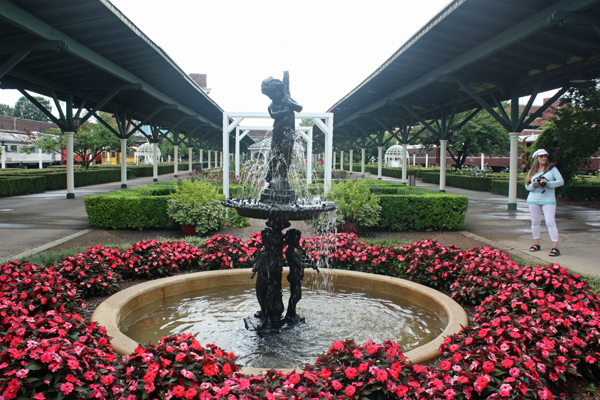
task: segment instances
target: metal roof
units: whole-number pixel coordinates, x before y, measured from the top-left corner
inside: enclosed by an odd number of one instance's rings
[[[430,121],[440,117],[442,110],[466,111],[480,107],[483,101],[493,108],[503,101],[559,88],[574,86],[568,81],[577,74],[589,79],[600,77],[600,1],[582,0],[456,0],[451,2],[425,25],[374,72],[327,111],[334,113],[336,137],[345,136],[355,139],[362,134],[390,130],[409,120],[419,118]]]
[[[0,88],[23,89],[67,101],[72,94],[74,105],[91,108],[107,99],[117,90],[116,95],[101,106],[99,110],[113,113],[118,109],[139,122],[152,116],[152,122],[165,129],[177,125],[182,133],[194,131],[198,138],[214,130],[209,136],[221,144],[222,109],[157,45],[145,35],[124,15],[107,0],[0,0]]]

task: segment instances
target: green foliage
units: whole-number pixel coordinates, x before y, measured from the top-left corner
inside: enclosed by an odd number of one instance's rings
[[[14,109],[10,106],[5,104],[1,104],[0,102],[0,115],[5,116],[13,116],[14,114]],[[0,150],[1,152],[1,147]]]
[[[250,222],[249,218],[241,216],[234,210],[230,210],[229,213],[229,218],[228,223],[229,227],[236,228],[242,228],[250,226]]]
[[[557,166],[566,183],[570,182],[579,170],[590,168],[591,156],[599,150],[600,146],[600,89],[597,84],[589,88],[572,88],[565,96],[560,99],[559,107],[555,112],[555,116],[550,123],[546,124],[542,133],[530,150],[532,152],[541,148],[546,149],[550,154],[550,162],[557,161]]]
[[[354,221],[358,222],[362,227],[372,227],[377,225],[379,221],[381,208],[378,197],[371,191],[371,185],[364,180],[347,180],[332,184],[330,190],[325,194],[324,199],[335,202],[337,207],[336,216],[336,222],[340,224],[345,222]]]
[[[204,181],[198,181],[184,180],[172,195],[168,202],[167,213],[173,220],[180,224],[194,225],[198,234],[203,234],[210,231],[221,229],[224,225],[226,217],[226,208],[220,204],[226,198],[216,187],[209,183]]]
[[[468,197],[432,191],[425,189],[412,187],[407,189],[407,194],[399,195],[380,195],[382,211],[381,228],[393,231],[404,231],[408,230],[423,231],[448,230],[460,230],[464,225],[464,221],[468,206]],[[413,189],[420,189],[422,192],[414,191],[415,194],[410,194]]]
[[[128,189],[92,196],[87,196],[84,201],[90,224],[96,225],[106,229],[123,229],[172,228],[177,227],[167,213],[167,200],[174,187],[163,184],[156,184],[151,186]]]
[[[0,175],[0,197],[13,196],[34,193],[40,193],[45,191],[45,178],[42,176],[25,176],[21,177],[17,176],[12,176]]]
[[[13,111],[13,116],[15,117],[32,120],[41,121],[50,121],[50,118],[44,113],[34,104],[28,99],[24,96],[20,97],[15,104]],[[51,105],[50,100],[44,98],[40,96],[34,96],[34,98],[48,110],[51,111],[52,109]]]

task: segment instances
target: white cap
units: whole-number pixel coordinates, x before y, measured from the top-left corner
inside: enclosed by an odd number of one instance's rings
[[[539,149],[535,151],[532,156],[534,159],[539,156],[542,155],[546,155],[550,154],[545,150],[543,149]]]

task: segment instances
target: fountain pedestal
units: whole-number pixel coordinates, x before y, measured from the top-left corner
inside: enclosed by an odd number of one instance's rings
[[[254,324],[246,318],[246,326],[262,330],[278,329],[286,324],[291,325],[305,320],[296,314],[296,305],[301,298],[301,287],[305,268],[314,266],[304,262],[295,250],[299,248],[301,232],[295,229],[291,229],[284,233],[283,230],[290,227],[290,220],[306,220],[313,219],[323,212],[335,210],[335,204],[331,202],[314,202],[298,200],[295,191],[289,186],[288,169],[291,163],[295,132],[295,112],[300,112],[303,108],[289,96],[289,73],[285,70],[283,81],[269,77],[262,82],[262,92],[272,100],[269,106],[269,114],[274,119],[271,151],[266,178],[269,186],[260,194],[260,198],[247,198],[227,199],[223,201],[223,206],[235,208],[239,215],[251,218],[267,219],[266,226],[261,232],[263,246],[252,260],[253,268],[251,278],[256,277],[256,295],[261,309],[255,316],[260,319],[260,324]],[[290,273],[287,278],[290,283],[290,299],[285,317],[283,317],[284,307],[282,297],[282,272],[284,264],[283,249],[287,246],[285,257],[290,269]]]

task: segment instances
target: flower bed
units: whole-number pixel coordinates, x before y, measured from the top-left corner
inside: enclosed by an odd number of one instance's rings
[[[260,235],[256,234],[246,243],[230,236],[217,235],[200,248],[183,243],[149,241],[137,243],[125,251],[96,247],[72,257],[66,257],[60,265],[46,268],[15,262],[2,266],[0,308],[0,399],[179,399],[366,399],[418,398],[437,399],[550,399],[563,394],[569,384],[577,380],[595,382],[600,375],[600,298],[589,291],[586,283],[557,264],[542,267],[520,266],[503,253],[487,248],[462,250],[455,246],[446,247],[428,240],[401,247],[366,246],[353,235],[342,234],[325,238],[309,238],[301,242],[306,255],[313,260],[321,259],[333,267],[403,277],[448,292],[460,303],[476,305],[476,312],[471,326],[448,338],[440,348],[439,364],[429,366],[413,364],[404,358],[401,347],[392,342],[355,344],[352,340],[337,341],[311,365],[287,374],[272,370],[255,377],[241,374],[234,355],[213,345],[199,343],[189,335],[164,337],[159,344],[139,346],[133,354],[120,359],[114,353],[104,329],[79,317],[85,296],[110,294],[123,276],[153,278],[182,272],[226,268],[249,268],[251,255],[261,246]]]

